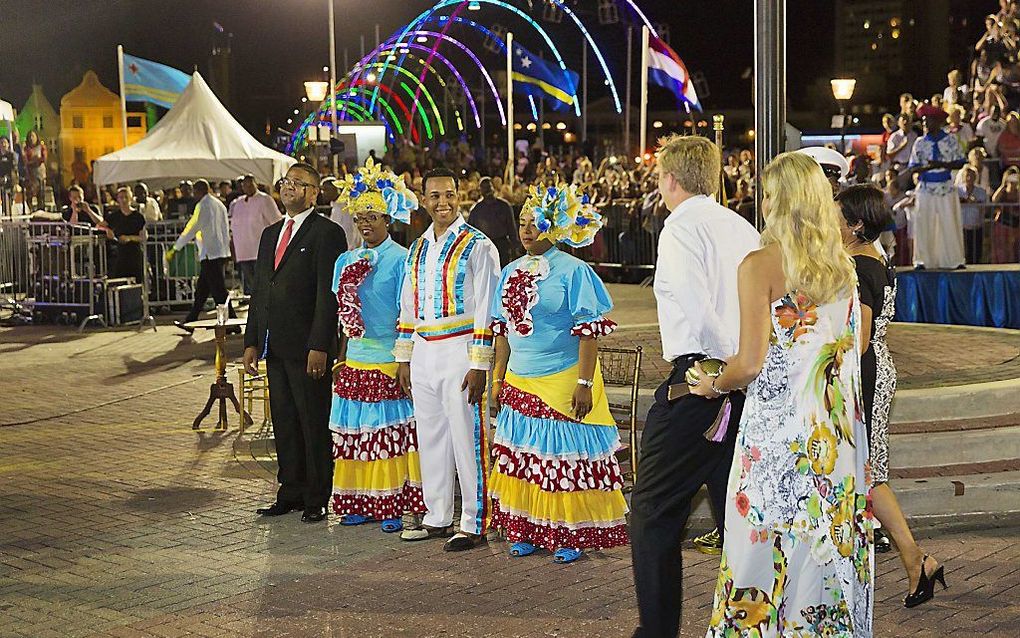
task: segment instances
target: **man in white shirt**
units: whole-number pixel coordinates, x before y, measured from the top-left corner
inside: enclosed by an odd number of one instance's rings
[[[981,119],[976,126],[976,134],[982,138],[984,148],[989,158],[998,158],[999,155],[997,145],[999,138],[1006,127],[1005,121],[1001,119],[1001,108],[997,105],[993,105],[988,116]]]
[[[720,150],[705,138],[673,136],[661,142],[658,158],[659,191],[670,213],[660,235],[654,285],[664,358],[674,363],[672,373],[655,392],[655,402],[646,419],[632,501],[631,534],[633,565],[640,621],[635,638],[674,638],[679,631],[682,596],[681,535],[689,517],[692,500],[702,485],[707,485],[718,528],[722,531],[726,486],[743,399],[739,392],[710,401],[688,393],[684,380],[687,369],[705,357],[725,359],[737,353],[739,337],[737,269],[746,254],[760,247],[759,235],[745,219],[716,202],[712,195],[718,190],[721,161]]]
[[[887,142],[887,156],[891,166],[898,164],[902,167],[908,163],[913,145],[918,136],[912,127],[913,123],[912,118],[906,114],[901,114],[898,118],[898,129],[891,134]]]
[[[197,180],[194,184],[194,193],[198,201],[191,217],[185,228],[174,244],[172,248],[166,251],[165,258],[168,262],[173,259],[174,254],[194,239],[197,244],[200,269],[192,307],[184,321],[175,321],[174,325],[190,333],[193,329],[185,327],[186,323],[197,320],[210,294],[217,305],[228,304],[230,318],[235,316],[233,308],[229,304],[228,293],[224,278],[224,267],[230,256],[230,241],[228,216],[226,207],[221,201],[210,193],[210,186],[207,180]]]
[[[445,551],[457,551],[473,548],[485,535],[488,524],[488,465],[486,384],[493,357],[493,339],[490,327],[491,305],[500,273],[498,250],[482,232],[467,224],[458,211],[459,194],[456,173],[442,168],[428,172],[423,179],[423,204],[434,223],[410,246],[402,289],[398,338],[394,350],[399,382],[414,401],[423,496],[427,512],[420,527],[406,528],[400,537],[407,542],[451,536],[454,512],[454,475],[458,478],[462,500],[459,530],[445,543]]]
[[[254,288],[254,277],[260,239],[265,228],[280,220],[282,216],[272,197],[258,189],[254,176],[249,174],[244,176],[241,180],[242,195],[234,199],[229,207],[230,224],[234,250],[235,265],[240,275],[244,294],[250,296]]]
[[[147,186],[144,182],[138,182],[133,189],[134,196],[139,209],[147,223],[154,222],[162,220],[162,213],[157,201],[149,195],[149,190]]]

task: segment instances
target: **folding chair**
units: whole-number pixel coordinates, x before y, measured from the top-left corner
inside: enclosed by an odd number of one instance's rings
[[[629,461],[630,470],[624,472],[625,478],[630,478],[631,487],[636,480],[638,455],[637,414],[638,394],[640,383],[640,372],[642,356],[642,346],[631,348],[622,348],[602,347],[598,349],[603,379],[606,387],[621,387],[630,388],[629,403],[609,402],[610,411],[620,429],[628,431],[627,443],[620,453],[625,463]]]

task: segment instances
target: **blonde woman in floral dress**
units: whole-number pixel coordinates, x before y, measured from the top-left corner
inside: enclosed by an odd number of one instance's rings
[[[728,486],[725,539],[708,637],[825,636],[829,638],[864,638],[872,635],[873,573],[872,519],[868,508],[868,448],[860,386],[860,309],[853,263],[841,245],[839,210],[832,200],[831,189],[816,161],[804,155],[788,153],[778,156],[763,172],[765,228],[761,249],[750,254],[741,264],[738,277],[741,322],[740,349],[714,379],[697,366],[692,392],[708,398],[746,386],[747,398],[740,424]]]

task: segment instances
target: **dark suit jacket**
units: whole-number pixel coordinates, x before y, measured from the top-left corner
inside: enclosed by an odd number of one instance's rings
[[[331,289],[335,263],[339,255],[346,250],[346,235],[339,225],[313,212],[301,225],[290,241],[278,269],[273,269],[277,241],[288,217],[266,228],[261,235],[255,271],[255,287],[250,303],[245,334],[245,347],[257,347],[260,357],[265,351],[267,332],[269,336],[269,351],[274,357],[305,360],[309,350],[325,351],[333,359],[338,351],[337,324],[338,299]]]

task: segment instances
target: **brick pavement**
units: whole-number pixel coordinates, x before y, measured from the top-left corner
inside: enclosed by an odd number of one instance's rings
[[[573,566],[555,566],[545,557],[510,560],[501,541],[463,555],[444,555],[436,545],[405,544],[374,529],[302,524],[296,515],[266,523],[256,521],[252,508],[271,499],[275,487],[263,466],[235,460],[235,433],[191,432],[190,421],[203,404],[211,374],[211,344],[180,339],[169,330],[138,335],[131,331],[77,334],[32,328],[0,332],[0,370],[5,408],[0,421],[0,636],[516,636],[625,636],[635,621],[629,555],[625,549],[595,554]],[[955,533],[924,532],[923,544],[947,563],[950,590],[917,611],[897,606],[904,584],[895,555],[879,557],[876,623],[878,636],[1010,636],[1020,621],[1020,554],[1015,527]],[[684,635],[701,635],[708,615],[717,560],[687,550]],[[231,352],[239,354],[240,340],[231,338]]]
[[[898,389],[918,389],[1020,378],[1020,331],[990,331],[978,329],[894,323],[890,327],[888,340],[898,373]],[[670,365],[661,358],[661,343],[657,328],[641,327],[629,328],[625,326],[602,341],[607,345],[643,348],[642,387],[654,388],[669,373]]]

